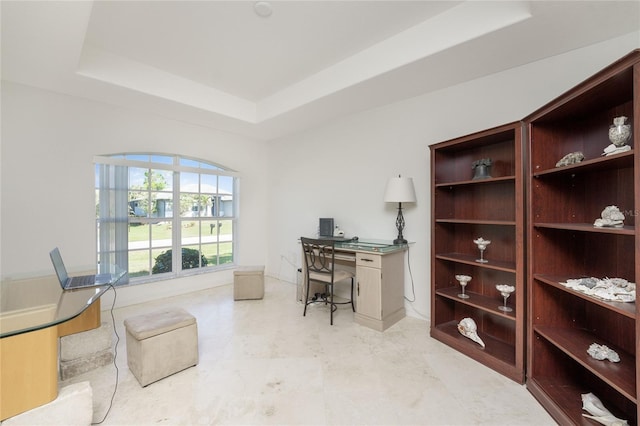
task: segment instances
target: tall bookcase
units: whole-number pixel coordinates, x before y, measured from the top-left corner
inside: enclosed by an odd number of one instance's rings
[[[519,383],[524,381],[525,330],[524,205],[523,140],[521,123],[512,123],[503,126],[444,142],[431,146],[432,217],[431,278],[431,336],[495,370]],[[474,319],[484,347],[465,337],[457,330],[458,323],[466,317]],[[504,312],[498,309],[504,300],[496,288],[497,283],[515,286],[515,291],[507,300],[513,312]],[[491,158],[490,174],[474,180],[473,162]],[[481,254],[473,241],[480,237],[491,241],[484,254],[486,264],[476,261]],[[455,275],[469,275],[472,279],[464,289],[469,298],[460,298],[461,287]]]
[[[640,207],[640,162],[635,151],[640,137],[640,51],[635,51],[593,76],[524,119],[528,134],[528,216],[527,251],[528,323],[527,386],[530,391],[560,424],[598,424],[583,417],[581,394],[593,393],[618,417],[637,425],[638,366],[637,349],[640,341],[636,303],[610,302],[565,287],[566,280],[585,277],[622,278],[634,283],[640,282],[640,234],[636,225]],[[609,156],[601,155],[609,143],[608,132],[614,117],[627,116],[632,126],[631,151]],[[622,228],[594,227],[605,206],[616,205],[627,217]],[[618,352],[621,359],[618,363],[596,360],[586,353],[592,343],[604,344]],[[583,153],[584,160],[575,164],[557,167],[555,163],[566,154],[578,151]]]

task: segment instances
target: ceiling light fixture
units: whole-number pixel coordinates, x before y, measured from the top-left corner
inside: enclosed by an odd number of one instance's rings
[[[254,10],[257,15],[264,18],[271,16],[272,12],[272,7],[270,3],[266,1],[258,1],[254,3]]]

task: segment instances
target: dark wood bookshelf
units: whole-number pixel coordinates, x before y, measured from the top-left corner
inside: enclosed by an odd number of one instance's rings
[[[525,376],[525,317],[524,214],[523,131],[522,123],[511,123],[502,126],[436,144],[431,146],[432,217],[431,296],[431,336],[519,383],[523,383]],[[460,334],[456,325],[465,317],[473,318],[478,327],[478,334],[485,344],[484,348]],[[489,177],[474,179],[473,161],[491,157],[492,163]],[[513,308],[512,312],[506,313],[498,309],[504,300],[496,288],[497,284],[513,285],[517,290],[508,298],[507,305]],[[473,240],[482,237],[492,241],[483,254],[488,263],[477,263],[480,253]],[[466,299],[458,298],[461,288],[455,277],[458,273],[473,277],[464,290],[470,297]]]
[[[592,334],[585,330],[572,328],[568,329],[551,326],[536,326],[533,331],[538,335],[546,339],[566,354],[574,361],[578,363],[622,394],[636,404],[635,356],[630,355],[621,349],[603,339]],[[605,344],[620,355],[620,362],[611,362],[607,360],[596,360],[589,356],[586,350],[593,342],[600,344]]]
[[[545,283],[551,286],[555,287],[576,297],[584,299],[592,303],[600,305],[610,310],[618,312],[620,314],[628,317],[634,319],[636,318],[636,307],[635,303],[616,302],[603,300],[569,288],[561,283],[565,282],[569,279],[581,278],[580,277],[558,276],[554,276],[534,274],[533,279],[540,282]]]
[[[636,351],[640,341],[636,303],[610,302],[569,288],[562,284],[568,279],[585,277],[622,278],[638,284],[640,276],[640,236],[636,228],[636,218],[640,211],[640,162],[634,151],[640,135],[640,51],[635,51],[558,97],[524,119],[527,135],[527,267],[527,387],[559,424],[598,424],[583,417],[581,395],[590,392],[600,399],[608,410],[633,425],[638,422],[638,361]],[[631,151],[603,157],[603,149],[609,145],[608,131],[614,117],[627,116],[632,128]],[[593,224],[604,208],[611,205],[617,206],[625,215],[624,226],[619,228],[597,228]],[[596,360],[586,353],[592,343],[605,344],[616,351],[622,359],[617,363]],[[566,154],[577,151],[584,153],[584,161],[572,165],[556,167],[556,162]]]
[[[487,263],[480,263],[475,260],[480,256],[478,255],[471,255],[456,253],[444,253],[435,255],[436,259],[447,260],[451,262],[455,262],[472,266],[478,268],[494,269],[509,272],[516,273],[516,263],[512,262],[495,260],[487,260]]]
[[[445,323],[440,324],[432,330],[432,334],[439,340],[466,354],[476,360],[495,370],[503,370],[506,376],[518,375],[515,369],[515,353],[513,345],[506,343],[487,334],[481,334],[480,336],[485,344],[484,348],[477,343],[461,335],[457,328],[458,321],[450,321]]]
[[[437,290],[438,295],[451,300],[457,303],[460,303],[492,314],[501,315],[506,318],[515,321],[516,317],[514,312],[505,312],[498,309],[498,306],[502,305],[502,303],[496,303],[495,297],[489,297],[473,292],[465,291],[465,294],[469,295],[470,297],[466,299],[462,299],[457,295],[461,293],[460,285],[457,287],[450,287]],[[510,306],[509,300],[507,305]]]

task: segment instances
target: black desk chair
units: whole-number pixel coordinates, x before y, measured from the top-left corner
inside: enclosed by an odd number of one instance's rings
[[[334,247],[335,243],[333,240],[315,239],[301,237],[301,241],[304,255],[304,267],[306,275],[306,295],[303,316],[306,316],[307,306],[312,303],[323,302],[330,305],[330,324],[333,325],[333,312],[336,311],[338,304],[351,304],[352,310],[355,311],[353,296],[354,286],[354,274],[348,271],[339,269],[335,270],[335,254]],[[350,299],[344,302],[334,302],[334,285],[339,282],[347,280],[351,279],[351,286]],[[326,290],[323,295],[315,295],[310,299],[310,283],[313,281],[324,285]]]

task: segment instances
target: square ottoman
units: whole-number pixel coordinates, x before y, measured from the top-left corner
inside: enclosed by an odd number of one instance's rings
[[[234,272],[234,300],[261,299],[264,297],[264,266],[240,266]]]
[[[141,315],[125,319],[124,324],[126,331],[127,359],[129,368],[142,387],[192,366],[198,364],[198,345],[197,324],[195,318],[183,309],[167,309],[160,311]]]

